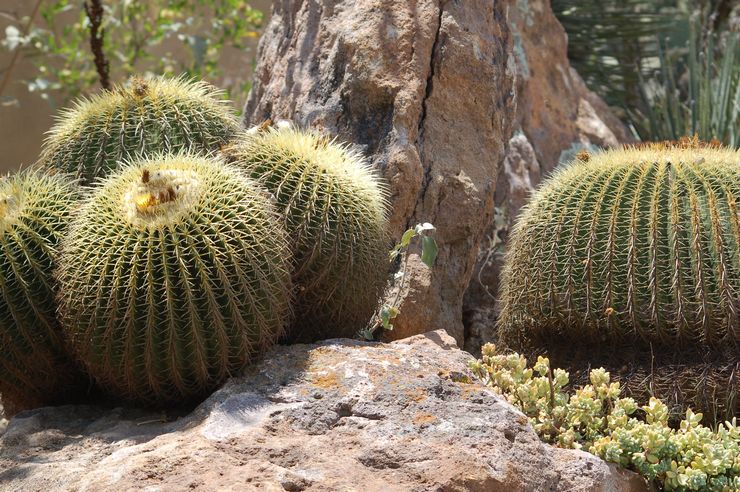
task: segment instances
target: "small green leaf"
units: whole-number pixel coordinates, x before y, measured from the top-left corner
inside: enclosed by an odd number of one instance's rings
[[[399,244],[400,248],[406,247],[409,245],[411,240],[416,234],[414,229],[408,229],[403,235]]]
[[[362,339],[368,341],[374,341],[375,337],[374,336],[374,331],[371,329],[362,329],[359,334]]]
[[[438,247],[436,242],[433,237],[425,236],[422,239],[422,252],[421,259],[428,267],[432,268],[436,259],[438,252]]]
[[[381,308],[380,316],[383,328],[387,330],[393,330],[393,325],[389,322],[400,313],[399,312],[398,308],[386,305]]]

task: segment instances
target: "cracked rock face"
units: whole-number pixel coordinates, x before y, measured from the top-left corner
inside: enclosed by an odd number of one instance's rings
[[[244,111],[245,125],[252,126],[268,119],[290,119],[302,126],[322,128],[344,140],[358,144],[391,185],[391,233],[397,241],[405,229],[419,222],[433,222],[440,253],[432,270],[422,263],[413,247],[400,312],[389,338],[401,338],[441,327],[473,352],[492,336],[492,319],[479,315],[493,308],[501,259],[493,249],[505,235],[522,201],[563,156],[585,146],[611,146],[630,139],[627,130],[596,95],[590,92],[568,63],[565,33],[545,0],[281,0],[274,3],[272,18],[260,43],[254,85]],[[463,323],[463,308],[468,318],[477,314],[480,321]]]
[[[191,413],[172,422],[144,411],[77,406],[38,409],[16,415],[0,440],[0,489],[8,491],[49,490],[107,491],[134,490],[360,490],[367,491],[486,490],[578,490],[601,491],[644,490],[644,483],[636,476],[582,452],[557,449],[540,442],[524,416],[485,387],[473,382],[466,366],[471,356],[457,349],[453,339],[440,330],[386,345],[344,340],[276,348],[266,354],[264,360],[241,377],[234,378]]]
[[[322,128],[348,142],[357,143],[387,179],[391,189],[391,225],[393,237],[398,240],[405,229],[419,222],[431,222],[437,227],[436,238],[441,250],[431,272],[413,252],[409,280],[391,337],[400,338],[442,327],[463,344],[462,301],[477,255],[479,244],[492,215],[495,178],[511,132],[513,75],[507,69],[510,38],[504,2],[485,0],[450,1],[446,0],[282,0],[274,3],[272,18],[260,43],[254,85],[243,113],[248,127],[269,119],[290,119],[303,126]]]

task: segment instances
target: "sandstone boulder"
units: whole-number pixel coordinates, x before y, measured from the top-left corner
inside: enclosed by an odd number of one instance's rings
[[[391,185],[391,229],[396,241],[405,229],[421,221],[435,224],[440,252],[432,271],[415,258],[410,289],[406,293],[391,337],[398,338],[442,327],[463,344],[462,299],[477,256],[479,244],[492,215],[495,178],[512,129],[512,74],[507,69],[510,37],[506,19],[506,2],[425,0],[402,2],[394,0],[283,0],[274,4],[271,19],[260,42],[254,85],[244,111],[245,125],[252,126],[266,119],[289,119],[303,126],[322,128],[346,141],[358,144]]]
[[[180,417],[123,408],[109,409],[91,406],[67,406],[32,410],[13,417],[0,441],[0,489],[7,491],[54,490],[103,491],[140,490],[325,490],[402,491],[451,490],[470,491],[553,490],[610,491],[645,490],[645,483],[637,476],[582,452],[557,449],[540,442],[524,416],[488,389],[473,381],[466,365],[472,356],[458,349],[453,339],[440,330],[387,345],[337,339],[313,345],[279,346],[267,353],[262,362],[230,381],[193,411]]]

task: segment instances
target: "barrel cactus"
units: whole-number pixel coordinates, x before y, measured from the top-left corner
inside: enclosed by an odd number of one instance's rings
[[[386,228],[387,190],[363,158],[352,150],[317,132],[299,130],[289,126],[266,128],[240,137],[223,151],[227,158],[245,170],[274,194],[288,231],[294,256],[293,277],[297,292],[295,312],[296,320],[290,334],[291,340],[310,341],[330,337],[352,337],[370,321],[386,283],[388,270]]]
[[[740,226],[737,199],[740,194],[740,151],[725,149],[658,145],[608,151],[576,162],[558,171],[534,196],[518,222],[510,240],[502,282],[503,308],[499,323],[501,337],[509,342],[567,340],[575,342],[638,341],[673,347],[736,347],[740,337]]]
[[[52,402],[65,393],[71,392],[73,384],[80,374],[67,356],[61,332],[55,320],[54,283],[52,274],[57,257],[58,244],[66,228],[71,211],[77,199],[76,188],[62,176],[26,170],[3,178],[0,182],[0,330],[0,392],[7,414]]]
[[[500,343],[532,356],[545,352],[556,365],[570,369],[575,381],[587,379],[589,367],[606,365],[632,396],[653,395],[673,403],[674,410],[681,412],[689,404],[720,420],[738,413],[740,401],[736,392],[740,363],[740,224],[736,202],[740,192],[740,151],[685,142],[654,144],[582,156],[561,169],[536,192],[516,224],[508,246],[502,280],[502,308],[498,323]]]
[[[40,161],[43,165],[74,174],[84,182],[91,182],[97,177],[103,177],[126,159],[149,152],[216,151],[238,131],[239,124],[220,92],[208,84],[181,78],[148,77],[133,77],[126,84],[77,102],[75,106],[62,112],[46,140]]]
[[[285,232],[265,190],[238,170],[216,159],[193,155],[154,155],[130,162],[104,179],[78,209],[63,244],[58,272],[60,320],[75,352],[102,388],[117,396],[153,405],[184,401],[205,394],[272,344],[281,334],[290,312],[290,261]]]

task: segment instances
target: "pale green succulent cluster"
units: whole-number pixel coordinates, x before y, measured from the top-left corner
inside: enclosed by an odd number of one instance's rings
[[[134,78],[127,84],[85,100],[63,113],[51,132],[36,168],[0,183],[0,294],[0,391],[7,410],[16,411],[52,402],[56,392],[66,393],[83,368],[98,387],[115,398],[159,406],[202,397],[271,346],[286,333],[305,340],[355,335],[372,317],[385,283],[387,260],[385,245],[386,195],[383,187],[360,155],[316,133],[292,129],[266,129],[257,133],[239,132],[237,121],[213,87],[184,79]]]
[[[486,384],[525,414],[540,437],[545,441],[561,447],[586,450],[604,459],[635,471],[667,490],[728,491],[740,490],[740,428],[734,418],[717,426],[716,431],[701,425],[702,416],[688,409],[684,418],[677,427],[668,426],[669,408],[656,398],[651,398],[648,404],[640,406],[631,398],[620,398],[620,383],[610,381],[610,374],[602,368],[591,371],[590,383],[574,390],[568,390],[569,374],[561,369],[551,369],[548,358],[540,357],[530,368],[526,358],[516,353],[500,354],[492,343],[483,346],[481,359],[471,363],[471,370]]]

